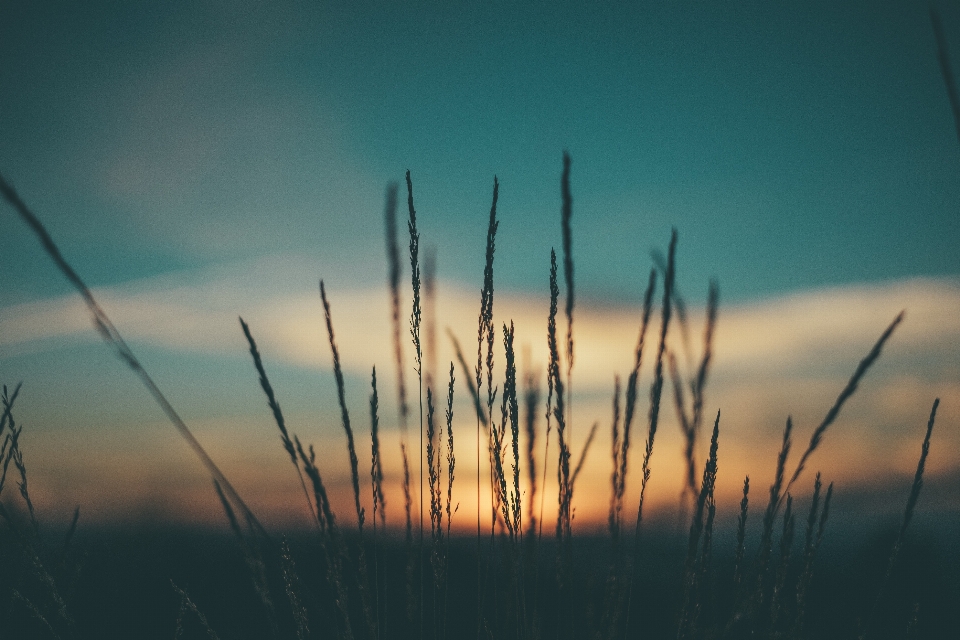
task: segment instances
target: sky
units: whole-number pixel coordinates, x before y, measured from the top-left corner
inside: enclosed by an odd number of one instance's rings
[[[650,3],[342,2],[9,2],[0,7],[0,172],[41,220],[187,423],[267,523],[302,523],[306,512],[249,359],[236,316],[249,321],[292,430],[316,444],[336,504],[349,510],[349,475],[317,285],[324,278],[347,376],[347,399],[366,448],[370,369],[378,366],[390,504],[399,506],[395,372],[392,366],[383,214],[386,186],[411,171],[423,245],[437,252],[437,362],[453,358],[442,330],[450,325],[471,354],[494,175],[499,181],[495,316],[498,324],[514,320],[525,361],[544,381],[550,248],[560,249],[560,177],[563,151],[570,152],[576,294],[573,441],[578,451],[592,422],[602,425],[578,491],[581,523],[601,522],[608,498],[611,403],[614,374],[628,375],[647,275],[676,228],[678,287],[690,310],[689,349],[674,330],[671,345],[686,373],[699,359],[706,286],[715,278],[722,300],[707,405],[722,412],[720,495],[733,505],[745,474],[769,484],[783,423],[792,414],[799,449],[886,325],[904,308],[906,318],[813,460],[826,476],[848,487],[907,492],[933,398],[942,400],[927,470],[931,514],[960,509],[960,178],[960,152],[926,4],[913,2]],[[81,301],[10,206],[0,206],[0,376],[6,385],[25,384],[16,408],[33,493],[51,519],[68,517],[77,503],[94,522],[157,517],[188,522],[223,518],[204,472],[138,382],[98,337]],[[675,508],[681,487],[680,442],[672,403],[666,402],[651,487],[655,508]],[[459,379],[457,421],[462,508],[470,514],[474,427]],[[938,3],[954,70],[960,69],[960,8]],[[640,382],[645,400],[652,368],[648,356]],[[643,452],[638,444],[630,457],[635,472]]]

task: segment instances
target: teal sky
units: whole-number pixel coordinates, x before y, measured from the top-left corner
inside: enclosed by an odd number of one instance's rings
[[[563,148],[573,154],[574,224],[578,287],[584,297],[636,300],[652,248],[665,246],[671,225],[680,230],[681,285],[700,296],[708,277],[718,277],[727,301],[837,284],[957,274],[956,242],[960,237],[960,153],[924,2],[743,2],[723,4],[670,1],[654,3],[508,3],[230,2],[166,3],[5,3],[0,29],[0,171],[19,189],[93,286],[290,251],[310,252],[351,280],[383,282],[382,201],[385,184],[412,171],[425,241],[436,245],[442,274],[479,288],[485,219],[494,173],[501,179],[500,284],[514,289],[543,290],[550,246],[559,246],[559,175]],[[19,222],[8,217],[0,242],[5,279],[1,302],[19,302],[66,290]],[[960,10],[949,4],[940,8],[950,46],[960,52]]]
[[[184,417],[254,503],[278,513],[274,498],[295,489],[253,372],[236,317],[250,321],[293,429],[309,440],[343,445],[316,287],[322,276],[331,295],[355,421],[366,429],[367,384],[373,363],[383,378],[384,427],[395,441],[382,210],[386,185],[412,173],[423,246],[436,246],[439,282],[438,327],[450,322],[463,340],[474,334],[493,175],[501,180],[496,275],[498,322],[517,318],[519,343],[533,347],[532,365],[542,365],[549,253],[560,246],[560,175],[563,150],[571,153],[579,352],[575,379],[579,419],[608,425],[613,373],[625,376],[636,337],[636,318],[653,251],[664,251],[673,226],[679,231],[678,283],[690,307],[695,358],[708,279],[718,279],[722,300],[712,399],[731,417],[731,472],[721,488],[735,499],[744,473],[769,468],[788,412],[798,420],[797,442],[804,441],[883,328],[904,307],[908,317],[848,415],[822,468],[850,482],[872,483],[883,464],[909,480],[931,399],[943,397],[944,456],[927,467],[954,485],[960,464],[960,150],[925,2],[409,2],[7,2],[0,6],[0,172],[36,213]],[[39,496],[66,518],[78,501],[104,517],[126,508],[176,471],[178,494],[159,487],[146,501],[183,496],[188,512],[221,515],[206,478],[142,388],[98,339],[71,289],[13,210],[0,204],[0,383],[25,382],[18,410]],[[960,73],[960,5],[939,5],[955,75]],[[588,481],[600,491],[609,477],[598,456]],[[346,478],[340,449],[329,463],[334,484]],[[680,450],[673,423],[661,442]],[[673,505],[678,492],[668,483],[660,503]],[[84,454],[103,464],[95,480]]]

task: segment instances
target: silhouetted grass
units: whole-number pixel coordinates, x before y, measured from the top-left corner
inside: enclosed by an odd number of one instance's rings
[[[146,388],[185,441],[211,475],[220,483],[230,500],[240,508],[261,534],[267,536],[266,531],[226,477],[205,450],[139,361],[85,283],[65,259],[44,226],[20,198],[14,189],[0,175],[0,193],[17,212],[38,238],[47,254],[81,296],[91,315],[96,329],[103,339],[114,348],[117,354],[134,373]]]
[[[241,317],[239,320],[244,334],[248,342],[255,367],[259,376],[259,381],[264,392],[267,397],[268,403],[280,432],[282,444],[297,472],[302,488],[313,518],[316,518],[306,487],[302,472],[298,463],[295,448],[289,436],[281,409],[275,397],[274,391],[264,368],[259,350],[248,326]]]
[[[404,499],[406,564],[405,607],[408,624],[412,624],[416,604],[413,589],[413,574],[416,561],[413,546],[412,521],[412,500],[407,447],[409,410],[406,393],[403,342],[401,338],[401,300],[400,287],[401,265],[396,223],[397,195],[398,188],[395,182],[387,186],[385,213],[386,241],[388,268],[388,281],[391,297],[391,311],[393,347],[397,393],[398,419],[400,434],[400,449],[403,472],[402,477],[402,488]]]
[[[699,484],[693,474],[718,308],[717,285],[710,283],[702,356],[686,381],[667,342],[678,296],[675,290],[677,233],[673,231],[664,265],[660,328],[649,398],[633,549],[621,549],[632,423],[640,411],[637,385],[659,272],[652,269],[645,292],[633,366],[624,388],[615,376],[611,426],[611,488],[606,536],[596,538],[574,532],[575,486],[599,424],[593,423],[574,466],[569,407],[573,357],[573,277],[569,156],[564,154],[561,194],[567,329],[565,351],[560,348],[556,325],[560,292],[556,252],[551,251],[546,335],[548,348],[546,422],[542,461],[537,459],[536,415],[540,401],[534,372],[526,373],[524,391],[526,449],[521,456],[521,415],[513,322],[502,324],[504,363],[495,367],[493,297],[498,185],[496,178],[487,229],[476,368],[470,372],[452,330],[448,329],[466,377],[477,424],[477,543],[451,535],[451,522],[457,510],[453,424],[455,369],[451,362],[444,416],[437,416],[438,397],[424,365],[421,329],[419,237],[411,177],[407,172],[411,278],[410,336],[414,347],[420,409],[420,553],[412,545],[412,502],[406,426],[407,410],[400,331],[399,249],[396,245],[396,186],[387,188],[386,223],[392,324],[397,385],[406,518],[402,543],[389,534],[385,508],[376,368],[372,368],[370,397],[371,439],[370,492],[364,493],[329,299],[322,279],[320,291],[349,463],[357,531],[341,531],[320,472],[327,460],[290,433],[248,324],[240,320],[261,386],[281,436],[281,446],[296,468],[317,530],[302,542],[282,536],[276,545],[170,407],[38,221],[2,180],[2,192],[39,236],[49,254],[86,299],[98,329],[147,386],[208,469],[240,553],[235,559],[254,606],[236,606],[233,617],[259,621],[246,632],[257,637],[453,638],[476,634],[480,638],[632,638],[642,629],[652,638],[675,634],[678,638],[813,637],[822,627],[811,624],[830,586],[817,582],[825,567],[818,566],[833,490],[817,473],[800,551],[794,552],[797,505],[790,491],[904,316],[897,316],[861,362],[813,435],[790,476],[786,475],[794,428],[788,417],[755,552],[747,553],[749,475],[744,481],[734,549],[727,555],[720,543],[715,488],[721,460],[719,409]],[[78,626],[71,605],[92,595],[72,591],[79,574],[71,557],[79,510],[54,560],[49,559],[33,499],[13,408],[20,386],[11,394],[3,387],[0,432],[1,494],[8,476],[18,478],[20,512],[0,501],[0,633],[17,631],[12,637],[81,637],[90,626]],[[686,544],[665,543],[644,522],[644,502],[651,475],[667,366],[684,440],[685,485],[692,499]],[[215,636],[232,615],[199,587],[170,574],[162,585],[170,623],[165,637]],[[861,638],[867,635],[888,588],[918,502],[939,399],[933,405],[907,505],[872,610],[856,612]],[[553,540],[541,538],[548,462],[556,460],[558,515]],[[480,508],[483,436],[486,440],[492,501],[489,544],[482,543]],[[372,502],[374,579],[368,575],[364,495]],[[430,550],[423,545],[423,457],[429,489]],[[902,622],[905,634],[923,629],[925,610],[917,605]],[[550,456],[550,435],[556,426],[558,451]],[[520,482],[525,473],[530,484],[525,498]],[[493,413],[497,392],[500,396],[499,422]]]
[[[929,418],[914,479],[907,502],[897,538],[893,546],[884,576],[872,608],[865,622],[865,627],[860,636],[861,640],[867,636],[867,625],[871,624],[880,606],[905,539],[906,532],[912,518],[922,486],[926,460],[929,452],[930,439],[932,432],[940,399],[936,398],[933,404]]]
[[[929,12],[937,49],[937,57],[953,116],[957,136],[960,141],[960,97],[951,67],[949,53],[947,49],[946,37],[944,33],[941,18],[932,3],[929,8]]]
[[[341,412],[342,424],[347,438],[348,452],[359,536],[358,559],[358,574],[359,591],[368,632],[371,637],[377,637],[377,623],[371,602],[369,580],[363,532],[365,520],[365,511],[361,503],[358,457],[356,451],[353,431],[345,398],[345,387],[338,348],[336,342],[332,322],[330,305],[327,298],[323,279],[320,279],[320,290],[329,342],[331,348],[338,400]]]
[[[488,436],[487,449],[489,459],[492,460],[491,446],[493,406],[495,392],[492,385],[494,332],[493,325],[494,263],[496,234],[499,224],[497,217],[497,204],[499,189],[498,179],[494,177],[493,197],[489,215],[486,244],[477,338],[478,342],[477,363],[474,373],[476,392],[474,397],[477,411],[477,510],[476,514],[477,528],[476,549],[477,565],[477,600],[476,627],[478,640],[484,626],[484,599],[486,591],[481,578],[484,574],[482,565],[481,506],[480,488],[481,460],[481,427],[485,427]],[[486,355],[487,375],[487,407],[483,409],[480,398],[483,376],[483,348],[486,343],[487,349]],[[496,525],[497,509],[495,502],[497,494],[492,471],[490,475],[492,503],[491,538]],[[459,345],[456,346],[459,358]]]
[[[419,488],[418,526],[419,534],[419,563],[420,568],[419,583],[419,611],[420,637],[424,635],[424,571],[422,559],[424,554],[423,521],[423,456],[424,452],[423,439],[424,420],[423,403],[423,356],[420,330],[422,317],[421,300],[421,277],[419,263],[419,242],[411,176],[409,170],[406,173],[408,212],[409,251],[411,268],[412,300],[412,307],[410,319],[410,334],[414,346],[415,368],[418,378],[419,428],[420,439],[418,484]]]

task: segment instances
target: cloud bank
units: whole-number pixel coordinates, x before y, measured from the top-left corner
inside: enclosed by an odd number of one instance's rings
[[[759,489],[769,482],[784,421],[791,414],[796,425],[794,451],[801,450],[856,366],[896,314],[905,309],[907,316],[812,460],[808,472],[823,471],[825,478],[847,485],[876,485],[913,472],[930,403],[938,396],[942,402],[927,473],[955,474],[960,462],[960,279],[944,278],[908,280],[816,290],[720,308],[712,372],[706,395],[707,415],[721,409],[721,470],[717,489],[723,500],[734,501],[747,473]],[[246,353],[236,318],[241,314],[252,327],[266,358],[308,371],[331,368],[318,289],[309,274],[322,272],[322,264],[309,257],[277,256],[250,263],[146,280],[94,292],[131,346],[148,345],[170,352],[214,359]],[[601,426],[577,495],[608,495],[611,404],[614,374],[627,378],[639,327],[640,307],[609,301],[603,304],[582,304],[575,309],[574,449],[580,448],[591,423]],[[349,374],[366,379],[373,364],[378,366],[388,474],[396,480],[400,464],[390,442],[396,438],[389,300],[386,287],[341,287],[342,273],[325,280],[343,365]],[[0,358],[27,358],[79,342],[99,340],[81,303],[74,295],[0,308]],[[283,475],[282,456],[252,466],[254,444],[263,439],[243,434],[267,424],[255,419],[214,419],[205,440],[223,456],[225,472],[235,474],[278,520],[284,519],[274,499],[287,490],[272,474]],[[436,369],[443,375],[455,354],[444,330],[448,327],[460,338],[468,365],[474,358],[479,292],[454,282],[440,281],[433,310],[428,305],[424,318],[436,317]],[[545,295],[495,291],[496,324],[515,322],[520,366],[542,373],[547,362],[545,333],[548,301]],[[676,503],[682,485],[681,442],[671,398],[667,395],[655,458],[651,503],[665,508]],[[463,372],[457,367],[460,402],[456,421],[462,488],[469,482],[475,427],[464,399]],[[675,326],[670,344],[686,372],[701,356],[703,308],[690,307],[687,348]],[[325,461],[333,486],[348,475],[337,426],[321,434],[321,449],[334,451]],[[631,468],[639,469],[653,348],[642,366],[639,419],[635,426]],[[85,484],[62,478],[83,475],[76,449],[56,461],[61,477],[48,476],[58,492]],[[138,472],[134,462],[117,472],[116,509],[135,500],[137,482],[119,482]],[[577,513],[583,522],[601,521],[607,498],[579,502]],[[190,514],[202,513],[208,488],[201,474],[194,474]],[[347,390],[355,400],[366,398],[367,388]],[[335,407],[324,408],[326,420],[337,425]],[[463,488],[463,508],[471,512],[470,491]],[[409,367],[412,348],[404,344]],[[221,448],[220,437],[232,443]]]

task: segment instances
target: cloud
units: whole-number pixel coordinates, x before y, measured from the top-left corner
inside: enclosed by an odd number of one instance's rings
[[[782,297],[722,310],[717,334],[718,350],[722,350],[724,366],[754,368],[765,362],[788,361],[807,364],[826,353],[858,353],[870,345],[871,336],[877,337],[901,310],[906,310],[906,318],[891,344],[898,348],[926,352],[944,349],[957,355],[960,351],[953,346],[960,337],[960,281],[952,278],[938,279],[910,279],[878,284],[848,286],[796,293]]]
[[[125,338],[171,349],[216,354],[230,353],[237,345],[237,315],[241,315],[256,328],[258,338],[278,351],[275,356],[297,366],[316,367],[326,338],[316,277],[327,272],[326,284],[344,367],[359,374],[391,357],[389,298],[385,287],[356,287],[344,269],[307,256],[294,254],[142,280],[94,292]],[[909,280],[808,291],[720,309],[714,352],[716,373],[740,377],[789,370],[795,373],[829,371],[829,362],[856,364],[899,311],[906,310],[906,318],[887,349],[902,358],[920,359],[941,373],[958,372],[960,362],[960,280],[944,278]],[[575,311],[575,380],[584,391],[609,388],[614,373],[627,374],[638,335],[640,307],[611,303],[604,306],[578,306]],[[51,338],[95,339],[86,311],[77,296],[69,295],[0,309],[0,348],[22,352],[49,348]],[[504,323],[515,322],[518,345],[529,345],[531,362],[540,368],[547,362],[545,328],[549,299],[544,295],[496,290],[494,307],[498,332]],[[464,351],[470,354],[479,308],[479,293],[457,283],[440,281],[435,310],[439,362],[452,359],[453,352],[443,330],[449,326],[464,343]],[[700,357],[703,309],[690,311],[691,360]],[[671,347],[683,356],[677,330],[673,330]],[[401,310],[407,327],[408,301]],[[659,321],[655,312],[650,335]]]
[[[760,488],[769,483],[785,419],[791,414],[795,422],[794,453],[802,449],[859,362],[895,315],[905,308],[907,317],[823,441],[800,484],[803,492],[817,470],[840,486],[867,486],[912,473],[932,399],[943,400],[928,465],[929,474],[952,474],[960,465],[960,348],[960,283],[955,279],[915,279],[804,292],[720,309],[713,367],[706,398],[708,416],[721,408],[721,470],[717,490],[723,500],[735,503],[745,474]],[[246,353],[236,316],[245,317],[267,359],[310,370],[328,370],[331,363],[315,274],[324,273],[324,262],[310,256],[284,255],[197,272],[174,274],[94,291],[135,352],[140,344],[215,358]],[[640,309],[612,304],[577,307],[575,312],[574,447],[579,451],[590,423],[599,421],[601,428],[581,481],[578,495],[607,495],[610,406],[614,373],[626,379],[636,345]],[[341,357],[347,372],[366,378],[372,365],[378,365],[384,429],[391,430],[393,376],[389,298],[385,287],[351,287],[350,274],[333,269],[325,282]],[[30,356],[75,341],[97,341],[86,312],[75,295],[0,308],[0,356]],[[545,329],[548,300],[542,295],[497,290],[495,294],[496,323],[515,322],[520,366],[542,371],[546,363]],[[479,292],[452,282],[440,282],[436,300],[437,368],[441,377],[455,355],[443,328],[450,326],[460,339],[469,367],[474,358]],[[683,480],[682,447],[671,395],[665,397],[650,494],[651,505],[674,506]],[[642,443],[646,428],[647,394],[654,350],[649,346],[642,371],[638,420],[633,441]],[[703,309],[690,310],[691,360],[699,358]],[[580,502],[578,513],[584,521],[601,520],[605,501]],[[269,472],[283,463],[280,448],[270,469],[237,473],[257,474],[248,483],[273,486]],[[460,434],[476,428],[464,403],[455,417]],[[333,407],[326,407],[327,438],[339,436]],[[346,479],[345,461],[331,461],[331,482]],[[407,364],[412,368],[406,302],[402,310]],[[642,444],[631,452],[631,469],[639,469]],[[395,470],[398,464],[392,448],[385,453],[387,467]],[[670,346],[684,356],[676,331]],[[120,491],[117,505],[134,498]],[[701,440],[698,457],[702,463],[706,443]],[[216,448],[215,432],[204,440]],[[497,352],[496,367],[502,367],[503,355]],[[656,313],[649,344],[660,318]],[[469,448],[470,436],[457,445]]]

